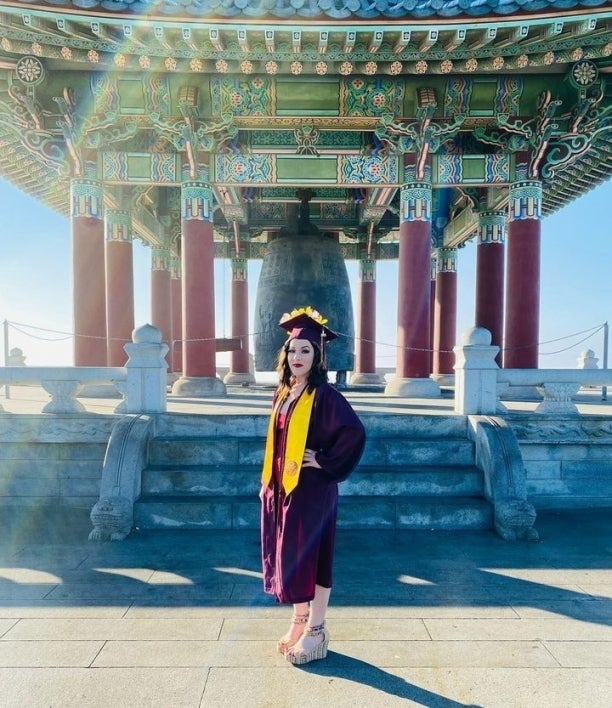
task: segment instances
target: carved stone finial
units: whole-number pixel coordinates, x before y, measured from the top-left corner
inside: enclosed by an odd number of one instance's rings
[[[146,324],[134,329],[132,336],[132,341],[138,344],[145,343],[160,344],[162,341],[162,335],[159,329],[150,324]]]
[[[470,345],[487,346],[491,345],[491,333],[486,328],[479,326],[475,326],[463,331],[461,339],[461,343],[468,346]]]
[[[589,348],[585,350],[581,351],[580,355],[577,359],[577,368],[582,369],[597,369],[599,359],[595,356],[595,352]]]

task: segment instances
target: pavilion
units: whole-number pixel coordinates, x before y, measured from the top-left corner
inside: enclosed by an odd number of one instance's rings
[[[397,378],[386,386],[388,395],[427,397],[439,394],[438,380],[453,373],[456,319],[457,251],[467,240],[477,238],[475,325],[489,329],[504,368],[538,368],[540,220],[612,177],[612,2],[604,0],[376,0],[7,0],[0,9],[0,176],[71,220],[73,252],[74,364],[78,366],[123,366],[134,323],[132,242],[136,237],[152,248],[152,322],[173,346],[169,369],[180,375],[174,386],[177,394],[223,395],[226,386],[216,377],[214,288],[214,258],[231,260],[232,327],[230,383],[250,382],[247,261],[264,258],[269,245],[294,219],[298,205],[320,232],[339,244],[343,258],[360,261],[353,383],[376,383],[375,354],[376,261],[398,259]]]

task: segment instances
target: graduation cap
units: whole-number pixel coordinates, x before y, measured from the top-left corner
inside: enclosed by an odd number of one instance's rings
[[[289,339],[306,339],[319,345],[322,353],[323,361],[325,358],[325,342],[335,339],[338,335],[326,326],[327,320],[318,312],[309,306],[305,308],[295,309],[290,313],[285,313],[281,318],[279,326],[287,331]]]

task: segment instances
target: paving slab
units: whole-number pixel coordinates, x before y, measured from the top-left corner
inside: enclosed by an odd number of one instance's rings
[[[566,667],[607,667],[612,669],[612,643],[603,641],[547,641],[543,644],[550,653],[561,666]]]
[[[490,640],[503,641],[555,639],[579,641],[589,639],[604,641],[612,641],[612,627],[598,622],[592,623],[568,618],[498,619],[469,619],[457,618],[450,620],[433,618],[423,620],[428,632],[434,640],[451,640],[455,641],[478,640]]]
[[[38,641],[8,641],[0,641],[0,667],[85,667],[90,666],[103,647],[104,641],[64,641],[60,640]]]
[[[133,640],[154,639],[158,640],[171,639],[182,639],[189,640],[205,638],[210,639],[219,638],[223,619],[209,620],[197,620],[192,618],[158,619],[136,618],[104,618],[21,619],[4,633],[0,640],[54,640],[118,639]]]
[[[0,682],[3,708],[107,708],[111,706],[126,708],[191,708],[201,705],[202,697],[208,676],[207,669],[173,668],[147,668],[132,667],[119,669],[65,668],[10,668],[0,669]],[[231,702],[224,702],[217,705],[231,706]]]
[[[130,608],[130,604],[122,605],[105,606],[98,603],[90,605],[79,605],[69,601],[61,603],[42,600],[29,601],[26,605],[23,598],[16,600],[4,600],[0,602],[0,619],[9,618],[56,618],[60,617],[79,618],[92,618],[123,617]]]
[[[569,616],[588,621],[612,624],[612,601],[605,599],[598,599],[587,597],[585,599],[579,600],[564,600],[547,602],[545,607],[523,606],[514,605],[513,609],[519,617],[529,618],[540,617],[563,616]]]

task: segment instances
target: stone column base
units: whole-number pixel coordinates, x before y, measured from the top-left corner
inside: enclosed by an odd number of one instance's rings
[[[233,372],[229,371],[224,377],[222,382],[226,385],[247,386],[255,383],[255,379],[254,375],[250,373],[245,373]]]
[[[227,393],[224,383],[219,379],[215,377],[180,377],[174,384],[172,388],[172,394],[177,396],[188,397],[224,397]]]
[[[353,373],[350,378],[350,386],[367,386],[374,385],[378,386],[385,385],[384,377],[376,373]]]
[[[182,375],[178,372],[168,372],[167,375],[167,384],[171,389],[174,384],[180,377]]]
[[[384,395],[392,397],[417,398],[437,398],[441,397],[441,393],[440,388],[436,382],[429,378],[398,378],[396,377],[386,385]]]
[[[431,375],[431,379],[435,381],[439,386],[452,387],[455,385],[455,374],[448,374],[436,373]]]

